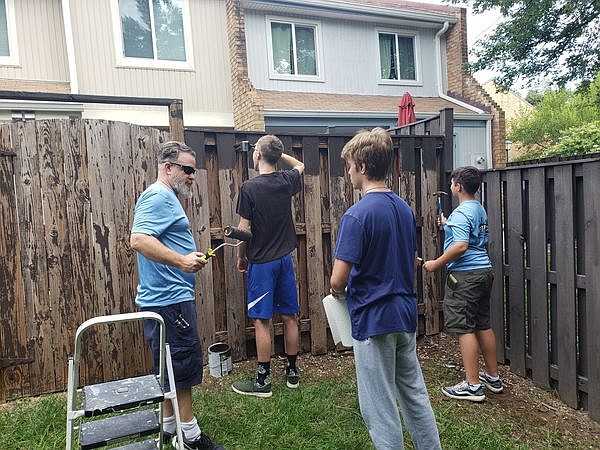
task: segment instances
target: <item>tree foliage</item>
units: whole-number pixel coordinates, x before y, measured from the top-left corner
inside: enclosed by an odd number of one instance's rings
[[[600,94],[600,72],[592,82],[584,84],[574,91],[563,88],[556,90],[547,90],[534,110],[520,116],[511,122],[509,139],[520,143],[526,150],[524,157],[528,159],[558,155],[569,156],[600,152]]]
[[[524,80],[528,84],[541,77],[550,78],[555,85],[564,86],[569,81],[591,80],[600,69],[600,0],[471,0],[471,4],[475,13],[499,9],[505,20],[498,25],[494,33],[476,43],[473,53],[476,59],[470,66],[473,71],[486,69],[497,71],[500,75],[496,80],[498,85],[508,88],[518,79]],[[463,0],[446,0],[455,3],[468,3]]]

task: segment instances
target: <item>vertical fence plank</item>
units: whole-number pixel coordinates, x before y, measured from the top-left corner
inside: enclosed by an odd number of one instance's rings
[[[434,138],[423,138],[423,145],[421,153],[422,166],[421,179],[421,205],[422,231],[421,235],[422,243],[422,256],[424,260],[437,259],[440,245],[439,241],[441,237],[436,223],[437,215],[437,197],[433,194],[440,190],[439,181],[439,176],[436,169],[436,150],[434,146]],[[440,332],[439,303],[442,299],[441,278],[441,271],[432,273],[423,271],[423,300],[425,304],[425,333],[429,335]]]
[[[324,296],[323,287],[324,283],[323,276],[323,258],[321,220],[321,208],[319,170],[319,142],[317,137],[305,137],[302,142],[305,167],[305,174],[304,178],[305,186],[306,241],[307,255],[307,266],[308,298],[311,322],[311,346],[313,354],[321,354],[327,352],[326,320],[321,300]]]
[[[65,121],[62,125],[61,133],[64,155],[65,180],[67,220],[69,224],[69,232],[67,237],[71,254],[71,277],[73,286],[72,311],[69,330],[69,347],[72,353],[76,329],[79,325],[92,316],[89,308],[96,300],[94,283],[90,283],[90,269],[92,265],[91,256],[92,250],[90,245],[91,239],[89,176],[87,154],[84,131],[81,121]],[[83,365],[80,370],[80,379],[85,382],[88,378],[87,366]],[[84,347],[84,355],[92,351],[86,340]]]
[[[0,228],[2,232],[0,239],[0,284],[3,288],[0,292],[0,361],[11,364],[0,366],[0,402],[27,394],[23,384],[27,382],[28,371],[26,365],[17,364],[17,359],[23,359],[27,357],[25,325],[25,299],[22,275],[21,247],[19,242],[18,207],[15,188],[13,155],[3,155],[2,152],[12,153],[11,125],[1,125],[0,130],[0,212]]]
[[[585,254],[586,285],[587,311],[586,317],[588,337],[588,410],[592,419],[600,422],[600,357],[600,338],[596,328],[600,322],[600,269],[600,216],[600,197],[597,192],[600,185],[600,162],[585,163],[583,168],[584,180],[584,195],[585,239],[586,243]]]
[[[532,370],[532,379],[536,384],[546,387],[550,387],[550,380],[549,369],[550,365],[548,344],[549,340],[547,268],[546,230],[545,173],[544,168],[529,169],[529,235],[528,244],[530,272],[530,287],[531,309],[529,313],[531,326],[530,347],[533,359]]]
[[[225,287],[227,307],[227,326],[229,342],[234,360],[246,359],[246,339],[245,334],[246,312],[246,302],[243,295],[243,277],[237,270],[237,249],[225,247],[221,253],[215,257],[224,259]],[[217,134],[217,153],[219,169],[219,181],[222,227],[231,224],[237,225],[239,219],[236,213],[237,200],[242,182],[241,174],[236,170],[237,164],[236,160],[237,156],[233,147],[235,143],[235,135],[231,133]]]
[[[575,260],[573,236],[574,232],[573,189],[573,171],[570,165],[554,167],[556,222],[556,260],[557,282],[557,316],[553,319],[557,321],[558,359],[558,369],[559,373],[558,388],[560,397],[570,406],[574,408],[578,407],[577,386],[577,362],[575,280]]]
[[[508,275],[508,296],[510,325],[510,355],[511,369],[516,373],[522,376],[526,376],[525,355],[525,301],[524,278],[523,230],[522,207],[522,183],[520,170],[510,170],[507,175],[507,200],[506,211],[507,227]]]
[[[115,300],[113,314],[131,312],[136,310],[135,301],[137,286],[135,274],[136,255],[129,245],[130,231],[133,223],[134,207],[138,195],[134,188],[135,184],[130,168],[133,160],[133,148],[131,130],[131,125],[119,122],[109,123],[109,150],[112,156],[111,160],[112,184],[112,198],[116,206],[113,210],[114,214],[114,227],[116,245],[113,250],[115,257],[115,270],[114,284]],[[142,353],[138,351],[132,351],[142,344],[139,338],[139,323],[126,323],[115,325],[121,332],[122,339],[123,377],[130,377],[140,375],[144,372],[145,367],[140,358]]]
[[[49,319],[51,307],[48,303],[48,276],[46,264],[46,247],[44,221],[40,209],[42,202],[42,189],[40,175],[39,160],[37,156],[37,135],[35,122],[15,123],[16,135],[14,142],[17,158],[15,162],[15,172],[19,210],[19,218],[22,249],[23,284],[25,289],[27,326],[28,350],[35,363],[30,366],[30,384],[32,393],[54,392],[57,387],[53,376],[54,368],[52,345],[52,326]]]
[[[93,233],[93,253],[94,257],[92,269],[95,277],[97,299],[99,306],[94,315],[106,315],[118,313],[119,292],[116,254],[114,250],[117,245],[117,235],[114,216],[113,179],[112,181],[109,127],[108,122],[94,121],[86,121],[86,141],[88,149],[91,205],[91,214]],[[96,327],[102,347],[103,357],[101,362],[103,379],[108,380],[121,376],[124,372],[123,363],[122,330],[118,323]]]
[[[501,198],[501,184],[500,172],[495,171],[486,173],[484,178],[486,186],[486,202],[488,219],[489,239],[488,250],[493,269],[494,277],[491,294],[490,313],[491,326],[494,331],[496,339],[497,357],[498,362],[504,363],[505,359],[504,350],[505,346],[504,341],[504,330],[503,259],[502,217],[501,213],[502,209]]]
[[[345,170],[345,165],[344,161],[341,157],[341,152],[346,142],[347,138],[341,137],[329,137],[329,149],[328,153],[330,173],[330,192],[331,206],[330,210],[331,238],[332,254],[333,256],[337,237],[339,223],[344,213],[349,206],[346,201],[345,196],[345,182],[344,178]]]

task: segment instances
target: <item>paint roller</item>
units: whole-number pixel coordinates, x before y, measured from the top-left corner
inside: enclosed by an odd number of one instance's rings
[[[215,256],[216,255],[216,251],[225,246],[236,247],[242,244],[242,243],[250,241],[252,238],[252,233],[248,230],[247,230],[229,225],[223,229],[224,236],[233,239],[240,241],[234,244],[224,242],[214,249],[209,248],[205,254],[201,259],[205,261],[206,260]]]

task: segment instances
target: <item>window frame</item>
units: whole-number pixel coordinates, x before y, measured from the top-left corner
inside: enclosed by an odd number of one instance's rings
[[[18,49],[16,19],[14,0],[5,0],[6,15],[7,23],[7,33],[9,41],[9,56],[0,56],[0,66],[9,66],[18,67],[20,66]]]
[[[161,60],[157,59],[156,43],[156,36],[154,26],[154,17],[152,5],[153,0],[147,0],[150,4],[150,16],[152,36],[152,40],[154,59],[144,58],[128,57],[124,55],[124,48],[122,24],[119,9],[118,0],[111,0],[111,7],[113,19],[113,32],[115,47],[116,66],[120,68],[135,68],[158,69],[189,71],[194,71],[191,21],[189,5],[189,0],[182,0],[182,8],[184,32],[184,40],[186,61]]]
[[[403,85],[422,86],[423,82],[421,76],[420,33],[417,31],[408,31],[395,29],[381,28],[376,28],[376,48],[377,62],[376,66],[378,71],[377,76],[378,84],[385,85]],[[398,37],[409,37],[413,38],[413,49],[415,69],[415,79],[383,79],[381,76],[381,58],[379,40],[380,34],[390,34],[395,36],[396,42],[396,49],[398,49]],[[399,68],[399,53],[397,50],[397,63]]]
[[[322,52],[321,22],[319,21],[291,18],[276,16],[266,16],[266,33],[269,69],[269,78],[275,80],[303,81],[318,82],[324,82],[322,58]],[[274,70],[274,64],[272,38],[272,23],[288,24],[292,26],[292,42],[295,58],[294,65],[297,69],[297,58],[296,49],[295,26],[302,26],[314,28],[314,35],[316,56],[315,61],[317,75],[283,74],[279,73]]]

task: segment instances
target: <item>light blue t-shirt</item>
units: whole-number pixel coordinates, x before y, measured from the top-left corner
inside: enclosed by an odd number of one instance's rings
[[[134,221],[131,232],[149,235],[156,238],[167,247],[183,255],[196,251],[196,246],[191,233],[189,221],[178,199],[172,189],[157,181],[147,188],[140,196],[135,207]],[[138,282],[136,304],[140,307],[164,306],[186,301],[194,301],[195,273],[186,273],[175,267],[150,260],[138,252],[137,256],[138,268]]]
[[[466,200],[459,205],[449,216],[444,228],[445,234],[444,253],[457,242],[468,242],[468,248],[462,256],[457,260],[447,264],[448,270],[461,271],[488,268],[492,267],[487,253],[488,235],[488,222],[487,215],[484,209],[477,200]]]

